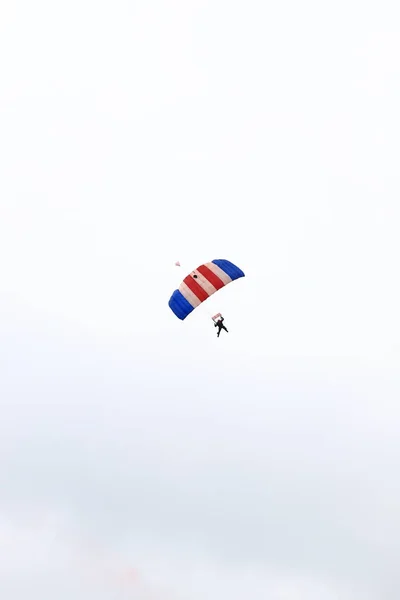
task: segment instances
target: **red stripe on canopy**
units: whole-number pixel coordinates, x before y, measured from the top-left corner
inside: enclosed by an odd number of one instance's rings
[[[216,289],[217,290],[221,289],[225,285],[223,281],[205,265],[202,265],[197,268],[197,271],[207,279]]]
[[[193,293],[197,296],[200,301],[202,301],[206,300],[209,296],[209,295],[199,283],[190,275],[183,280],[184,282]]]

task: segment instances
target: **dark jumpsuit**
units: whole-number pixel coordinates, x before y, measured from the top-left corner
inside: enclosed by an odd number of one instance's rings
[[[221,332],[221,329],[223,329],[227,332],[228,332],[227,328],[223,324],[224,318],[222,317],[213,325],[218,328],[217,336],[218,338]]]

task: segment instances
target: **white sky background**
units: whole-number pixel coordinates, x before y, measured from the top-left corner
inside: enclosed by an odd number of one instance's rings
[[[62,3],[41,1],[2,3],[0,17],[0,394],[0,595],[10,600],[60,598],[112,598],[270,600],[397,600],[400,595],[398,568],[400,521],[399,305],[400,11],[395,2],[283,3],[213,1],[95,2],[84,0]],[[242,267],[247,277],[213,297],[208,311],[198,311],[182,323],[168,309],[168,298],[186,271],[215,258],[227,258]],[[80,570],[70,559],[92,534],[108,556],[123,555],[120,565],[134,565],[148,583],[94,591],[96,582],[80,579]],[[217,340],[208,312],[224,312],[230,333]],[[58,552],[49,551],[52,527],[57,530]],[[173,267],[181,259],[184,271]]]

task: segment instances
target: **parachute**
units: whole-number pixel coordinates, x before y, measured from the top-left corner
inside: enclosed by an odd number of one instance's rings
[[[194,270],[184,278],[179,287],[173,293],[168,303],[170,308],[179,319],[183,320],[196,308],[216,292],[230,283],[246,275],[240,268],[229,261],[224,259],[217,259],[201,265]]]

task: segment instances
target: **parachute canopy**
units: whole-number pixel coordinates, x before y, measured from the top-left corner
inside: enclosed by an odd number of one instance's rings
[[[229,261],[222,259],[217,259],[201,265],[184,278],[178,289],[174,291],[169,301],[169,306],[174,313],[179,319],[183,320],[197,307],[214,293],[235,280],[245,276],[244,272],[238,267]]]

